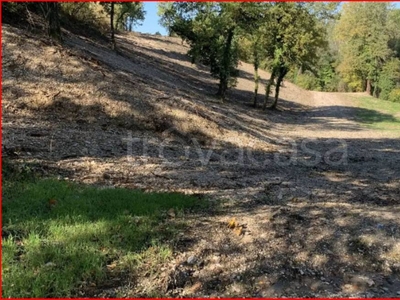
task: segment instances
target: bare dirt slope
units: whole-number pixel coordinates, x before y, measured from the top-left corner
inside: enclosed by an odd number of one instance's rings
[[[356,115],[362,111],[348,95],[305,91],[288,82],[284,82],[278,111],[263,112],[250,107],[253,87],[251,65],[242,63],[237,87],[229,91],[227,103],[221,103],[213,96],[217,89],[217,81],[209,76],[206,66],[192,65],[186,55],[188,49],[179,39],[135,34],[117,35],[118,55],[103,45],[69,33],[63,47],[53,45],[46,39],[3,24],[3,74],[2,89],[3,153],[11,159],[39,164],[41,172],[90,184],[157,190],[177,191],[192,194],[216,202],[215,210],[200,216],[189,216],[191,228],[180,235],[174,260],[161,267],[157,277],[140,277],[134,285],[123,282],[116,283],[115,287],[93,291],[91,296],[145,296],[152,295],[185,296],[306,296],[310,297],[351,296],[398,296],[400,292],[400,176],[399,133],[371,130],[357,122]],[[226,226],[234,216],[239,224],[232,230]],[[386,115],[374,111],[376,118],[385,119]],[[261,72],[263,83],[268,79],[268,73]]]

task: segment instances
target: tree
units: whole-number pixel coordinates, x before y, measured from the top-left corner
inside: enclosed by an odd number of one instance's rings
[[[324,38],[324,30],[317,21],[317,17],[311,13],[305,4],[301,3],[293,3],[277,2],[268,9],[268,13],[265,19],[265,23],[261,30],[267,57],[270,61],[271,77],[266,86],[266,94],[262,109],[266,109],[270,91],[273,84],[276,78],[274,101],[267,107],[272,109],[276,107],[278,102],[281,83],[290,69],[300,67],[304,70],[312,70],[317,61],[317,49],[325,45]]]
[[[173,25],[176,18],[176,12],[174,8],[174,6],[172,2],[158,2],[157,7],[157,15],[160,17],[159,24],[164,27],[167,31],[169,36],[171,36],[174,34],[171,28]]]
[[[114,18],[115,4],[116,3],[112,2],[110,4],[110,20],[111,38],[112,48],[115,49],[116,47],[115,39],[114,24]]]
[[[116,21],[116,29],[123,29],[131,31],[133,27],[139,23],[144,20],[145,13],[142,2],[122,2],[117,4],[115,9]]]
[[[339,51],[341,58],[338,70],[347,82],[358,81],[358,85],[352,85],[360,87],[369,94],[377,96],[378,89],[376,89],[382,67],[384,63],[390,55],[390,51],[388,47],[389,37],[388,31],[386,26],[388,13],[388,3],[344,3],[341,16],[335,28],[336,36],[339,43]]]
[[[217,95],[223,100],[225,97],[228,87],[234,85],[236,68],[238,62],[237,51],[237,42],[235,38],[236,31],[240,17],[240,5],[237,3],[175,3],[171,6],[166,6],[164,21],[168,26],[170,32],[174,32],[184,40],[188,42],[190,46],[190,50],[188,54],[192,57],[192,62],[198,61],[210,66],[210,71],[212,75],[219,79],[218,91]]]
[[[326,45],[317,49],[318,62],[314,65],[312,70],[304,70],[302,66],[295,70],[290,71],[294,83],[295,83],[303,88],[314,90],[328,91],[332,92],[338,90],[339,82],[339,77],[336,71],[338,56],[338,49],[337,44],[333,37],[333,31],[335,23],[339,17],[339,3],[331,2],[308,2],[304,5],[316,19],[319,27],[324,29],[324,38]]]
[[[39,4],[42,10],[44,16],[47,22],[47,28],[49,36],[59,41],[62,41],[59,12],[59,3],[57,2],[43,2]]]
[[[400,9],[393,9],[389,11],[388,17],[388,21],[387,25],[389,33],[389,48],[394,52],[394,56],[400,59],[400,29],[399,31],[400,25]]]
[[[391,60],[387,61],[383,67],[379,78],[377,91],[379,89],[378,93],[380,98],[384,100],[388,100],[391,92],[393,90],[397,87],[400,87],[400,60],[397,58],[392,58]]]
[[[252,63],[254,68],[254,87],[253,106],[257,108],[257,101],[259,85],[259,80],[260,78],[258,72],[261,61],[266,55],[262,40],[262,34],[259,29],[265,21],[266,15],[269,8],[270,4],[266,3],[242,3],[242,20],[240,29],[238,34],[241,36],[241,42],[239,46],[240,56],[241,59]]]
[[[116,48],[115,37],[114,22],[115,10],[115,6],[116,2],[100,2],[107,14],[109,15],[110,19],[110,33],[111,45],[112,49],[115,49]]]
[[[112,47],[114,49],[116,48],[115,35],[115,28],[119,28],[129,30],[131,30],[134,24],[139,21],[144,20],[145,11],[143,9],[143,4],[140,2],[101,2],[101,4],[107,13],[110,17],[110,31]]]

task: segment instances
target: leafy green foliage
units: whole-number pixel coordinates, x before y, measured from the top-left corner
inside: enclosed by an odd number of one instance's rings
[[[160,25],[167,29],[168,35],[172,36],[176,34],[172,31],[172,27],[176,19],[176,12],[175,10],[172,2],[158,2],[157,6],[158,10],[157,11],[157,15],[160,17],[159,22]]]
[[[144,8],[142,2],[121,2],[116,8],[116,29],[124,29],[128,31],[132,31],[133,27],[139,25],[141,21],[143,21],[145,17],[145,13]]]
[[[380,92],[380,98],[384,100],[388,100],[389,99],[389,95],[394,88],[399,87],[400,87],[400,60],[398,59],[393,59],[389,61],[383,66],[383,67],[379,80],[378,85]]]
[[[400,59],[400,29],[399,31],[400,25],[400,9],[393,9],[389,12],[388,16],[388,20],[387,25],[389,33],[390,40],[389,41],[389,48],[394,52],[393,56]]]
[[[313,74],[307,73],[303,73],[305,74],[299,74],[296,78],[296,84],[301,87],[308,90],[320,90],[320,83],[318,79]]]
[[[114,24],[116,29],[122,29],[126,30],[131,31],[133,27],[139,24],[143,21],[145,17],[145,13],[144,8],[142,2],[114,2],[114,13],[115,15],[114,20]],[[111,14],[111,2],[100,2],[107,14]]]
[[[317,49],[324,46],[324,30],[317,21],[317,17],[312,14],[303,3],[294,3],[278,2],[271,6],[268,11],[265,25],[262,27],[263,35],[263,40],[266,50],[267,56],[270,58],[272,73],[271,79],[266,88],[267,92],[263,107],[265,108],[269,94],[270,87],[275,76],[277,79],[274,102],[270,105],[271,109],[275,107],[278,101],[280,84],[285,76],[291,68],[296,68],[300,67],[306,70],[312,70],[318,59],[317,53]]]
[[[398,89],[394,89],[389,93],[388,98],[389,101],[394,102],[400,103],[400,88],[396,88]]]
[[[189,43],[190,47],[189,55],[192,57],[192,62],[200,62],[206,65],[210,66],[210,73],[220,80],[218,94],[223,100],[227,89],[235,84],[236,69],[238,62],[238,54],[236,33],[241,24],[243,15],[242,7],[237,3],[183,3],[160,6],[159,9],[164,15],[160,21],[168,27],[169,32],[173,32]]]
[[[389,38],[389,34],[386,26],[389,8],[387,3],[353,3],[344,3],[341,15],[335,29],[336,33],[336,37],[339,43],[339,48],[341,59],[338,69],[344,79],[352,86],[358,90],[366,90],[372,94],[377,92],[377,84],[380,73],[382,69],[383,62],[387,60],[390,55],[388,46]]]
[[[273,75],[266,90],[269,91],[273,82],[277,79],[275,98],[278,98],[280,84],[290,69],[300,67],[306,70],[313,70],[318,61],[318,49],[325,47],[325,30],[323,20],[330,19],[336,14],[337,4],[319,5],[314,5],[302,3],[195,3],[164,3],[159,5],[160,23],[189,43],[190,47],[189,54],[192,58],[193,62],[197,61],[210,66],[211,74],[220,79],[219,94],[223,98],[228,87],[234,85],[236,69],[239,57],[254,64],[254,72],[255,88],[254,107],[256,105],[258,86],[258,67],[266,67],[271,69]],[[329,61],[322,73],[324,77],[320,84],[324,86],[330,86],[334,78],[332,66]]]
[[[143,4],[140,2],[100,2],[104,9],[110,17],[110,27],[112,48],[116,49],[115,34],[115,28],[119,28],[131,31],[133,26],[137,24],[139,21],[144,20],[144,15]]]

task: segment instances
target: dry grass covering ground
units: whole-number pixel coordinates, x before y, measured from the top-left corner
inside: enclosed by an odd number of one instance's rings
[[[366,126],[378,122],[398,124],[397,111],[382,111],[359,106],[359,95],[352,95],[304,91],[289,82],[284,83],[278,110],[265,112],[250,108],[253,87],[251,65],[241,63],[238,86],[229,93],[227,103],[220,103],[214,96],[218,86],[204,66],[191,64],[185,54],[188,49],[179,39],[129,33],[117,36],[118,53],[112,52],[104,44],[68,33],[64,46],[53,45],[46,39],[4,24],[3,29],[3,152],[15,163],[30,163],[45,176],[55,174],[68,180],[105,187],[124,187],[149,191],[171,191],[197,195],[219,204],[215,210],[195,217],[185,216],[190,228],[177,234],[172,256],[156,278],[143,271],[128,288],[110,289],[98,284],[90,295],[105,296],[186,296],[339,297],[391,297],[400,295],[399,262],[400,228],[400,167],[400,131]],[[239,236],[226,226],[233,216],[244,228]],[[263,83],[268,77],[267,72],[261,72]],[[129,136],[138,139],[130,144]]]

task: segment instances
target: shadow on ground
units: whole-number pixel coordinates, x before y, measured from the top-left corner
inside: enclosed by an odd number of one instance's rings
[[[360,108],[331,106],[316,108],[305,107],[280,98],[278,111],[264,112],[249,108],[253,93],[239,90],[230,91],[230,96],[240,95],[236,100],[221,104],[202,99],[215,92],[212,79],[200,68],[196,69],[170,63],[167,59],[188,60],[182,54],[156,51],[157,58],[151,57],[152,50],[138,45],[136,50],[121,40],[121,55],[114,54],[109,49],[98,47],[96,52],[82,52],[81,41],[69,46],[69,58],[84,62],[75,74],[64,75],[59,68],[60,76],[35,69],[21,61],[18,55],[5,58],[3,92],[7,97],[3,104],[3,155],[15,163],[33,163],[46,176],[57,176],[100,186],[117,186],[148,191],[172,191],[225,200],[227,206],[192,217],[192,227],[184,232],[175,249],[183,253],[195,253],[204,263],[198,266],[185,265],[164,276],[173,278],[182,271],[189,275],[167,287],[163,295],[181,295],[181,290],[200,282],[202,286],[190,295],[199,296],[253,296],[264,297],[287,296],[395,296],[399,288],[398,246],[400,237],[399,222],[400,141],[396,139],[365,139],[357,138],[337,140],[326,138],[286,140],[273,131],[279,125],[311,125],[317,130],[338,130],[355,132],[361,128],[350,121],[377,122],[394,121],[390,115]],[[221,129],[221,139],[212,139],[206,127],[200,132],[175,132],[168,136],[176,139],[167,143],[163,133],[180,120],[166,119],[151,101],[168,101],[168,97],[193,101],[179,108],[217,124]],[[85,74],[86,83],[97,88],[96,98],[105,93],[122,110],[117,113],[95,104],[80,103],[79,92],[70,89],[70,93],[43,95],[37,97],[24,88],[24,84],[34,84],[44,80],[54,83],[75,85],[85,81],[76,74]],[[239,147],[222,139],[223,129],[254,137],[276,148],[256,150],[249,145]],[[247,220],[251,235],[236,237],[222,222],[233,216]],[[200,111],[193,106],[198,103],[211,107],[209,111]],[[18,47],[4,44],[8,53],[18,53]],[[145,68],[153,68],[155,76],[142,76]],[[110,216],[109,222],[123,213],[116,208]],[[130,134],[139,140],[130,146],[127,140]],[[124,68],[116,69],[110,64],[116,59]],[[102,53],[109,55],[109,60],[99,60]],[[171,110],[182,104],[171,102]],[[196,144],[195,139],[204,139],[204,143]],[[23,72],[29,72],[31,77],[25,78]],[[17,102],[21,97],[30,100]],[[143,143],[147,138],[148,143],[144,149]],[[369,116],[360,120],[358,115]],[[216,256],[219,263],[211,260]]]

